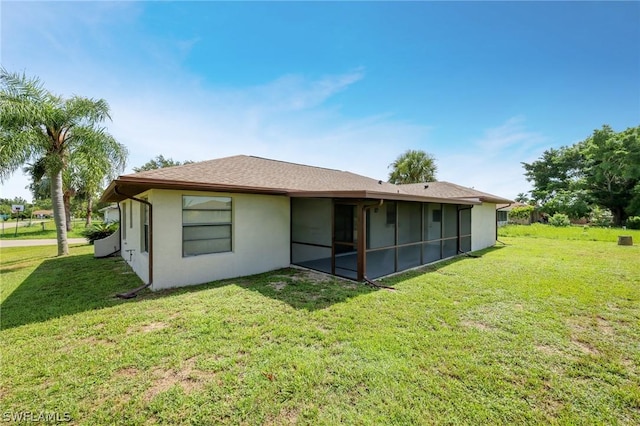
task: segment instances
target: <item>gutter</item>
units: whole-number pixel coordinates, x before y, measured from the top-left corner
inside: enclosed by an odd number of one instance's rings
[[[125,293],[120,293],[116,295],[118,298],[127,299],[135,298],[138,292],[151,286],[153,282],[153,215],[152,204],[147,201],[118,191],[118,186],[115,184],[114,189],[115,194],[120,195],[126,198],[139,202],[148,206],[149,208],[149,247],[148,276],[149,278],[148,283]]]

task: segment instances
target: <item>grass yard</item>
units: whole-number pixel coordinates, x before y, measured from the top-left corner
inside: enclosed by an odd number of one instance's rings
[[[508,245],[484,251],[481,258],[460,258],[384,280],[398,290],[376,290],[362,285],[289,269],[250,277],[160,293],[145,293],[129,302],[115,299],[113,294],[139,285],[138,279],[119,258],[92,259],[90,246],[73,247],[71,257],[55,258],[55,247],[1,249],[2,362],[0,392],[3,413],[68,413],[74,423],[83,424],[398,424],[640,424],[640,246],[617,246],[615,242],[516,237],[500,237]]]
[[[623,235],[627,235],[631,236],[635,244],[640,243],[640,230],[633,230],[617,228],[595,227],[577,225],[565,227],[555,227],[545,224],[534,223],[530,225],[510,225],[499,228],[499,233],[500,237],[526,237],[571,240],[617,242],[618,236]]]
[[[21,225],[17,227],[17,236],[16,233],[16,221],[5,222],[1,223],[0,238],[3,239],[56,239],[56,230],[54,222],[50,219],[44,220],[34,220],[29,227],[29,220],[20,221]],[[84,219],[79,219],[72,222],[72,230],[67,233],[68,238],[83,238],[82,232],[85,228],[85,223]],[[23,222],[27,226],[22,226]]]

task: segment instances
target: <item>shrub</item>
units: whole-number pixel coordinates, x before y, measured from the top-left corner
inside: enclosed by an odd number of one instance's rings
[[[570,221],[569,217],[565,214],[559,213],[555,213],[549,220],[549,224],[553,226],[560,227],[566,227],[570,225]]]
[[[590,221],[592,225],[597,226],[608,227],[612,225],[613,220],[613,216],[609,209],[603,209],[597,206],[592,209],[590,216]]]
[[[531,214],[534,210],[533,206],[527,205],[529,206],[522,206],[514,207],[508,214],[510,220],[527,220],[530,218]]]
[[[94,241],[105,238],[117,231],[119,227],[119,222],[114,222],[112,223],[101,223],[95,224],[90,228],[86,229],[82,231],[82,235],[88,240],[90,244],[94,244]]]
[[[626,221],[626,227],[630,229],[640,229],[640,216],[630,216]]]

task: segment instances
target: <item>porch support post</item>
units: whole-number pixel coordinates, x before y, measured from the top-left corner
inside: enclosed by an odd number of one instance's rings
[[[336,252],[335,237],[335,210],[336,206],[335,199],[332,199],[331,212],[331,242],[332,240],[331,247],[331,274],[336,276],[335,259]]]
[[[357,281],[363,281],[366,274],[366,211],[364,203],[360,202],[357,206],[357,230],[358,234],[357,243]]]

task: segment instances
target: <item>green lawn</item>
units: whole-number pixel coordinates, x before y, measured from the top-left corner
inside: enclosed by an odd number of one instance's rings
[[[267,274],[160,293],[147,292],[129,302],[116,299],[113,294],[140,284],[119,258],[92,259],[90,246],[73,247],[71,257],[55,258],[55,247],[1,249],[2,362],[0,392],[3,412],[67,413],[79,424],[342,424],[640,424],[640,246],[617,246],[615,242],[516,237],[501,237],[506,246],[485,250],[480,258],[460,258],[386,280],[396,291],[382,290],[287,269]]]
[[[499,228],[499,237],[527,237],[570,240],[617,242],[618,236],[625,235],[631,235],[635,244],[640,243],[640,230],[633,230],[617,228],[595,227],[577,225],[566,227],[554,227],[550,225],[537,223],[530,225],[511,225]]]
[[[49,219],[43,221],[34,219],[30,225],[17,227],[17,236],[16,233],[16,222],[12,221],[0,223],[0,238],[5,239],[56,239],[56,229],[53,220]],[[82,232],[85,228],[85,222],[83,218],[72,222],[72,230],[67,233],[68,238],[83,238]],[[28,224],[31,223],[27,220],[20,222]]]

